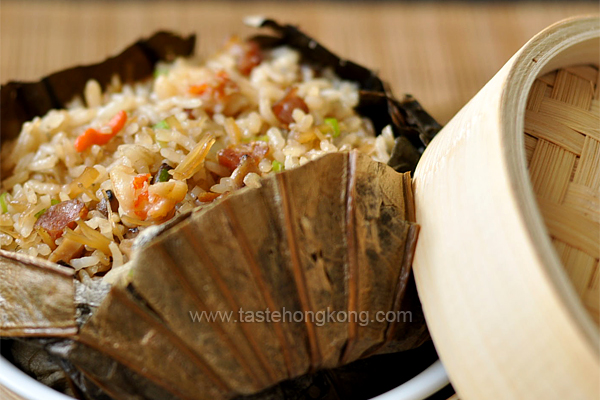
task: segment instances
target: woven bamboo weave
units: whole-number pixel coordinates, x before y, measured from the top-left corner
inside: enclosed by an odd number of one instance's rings
[[[525,144],[530,176],[539,206],[555,248],[571,281],[593,319],[600,325],[599,259],[600,255],[600,138],[599,75],[597,66],[578,66],[552,72],[541,77],[536,80],[529,95],[525,120]]]

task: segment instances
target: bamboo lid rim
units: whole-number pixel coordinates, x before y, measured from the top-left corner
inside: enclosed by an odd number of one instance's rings
[[[595,49],[600,47],[600,18],[596,15],[570,18],[551,25],[529,41],[516,56],[517,57],[507,77],[507,83],[501,96],[500,115],[502,127],[501,146],[504,152],[505,167],[510,180],[513,184],[515,205],[541,262],[546,266],[547,279],[555,290],[563,305],[572,319],[573,325],[577,327],[584,336],[591,351],[600,357],[600,334],[596,325],[585,309],[566,273],[548,234],[542,215],[538,207],[534,190],[529,176],[525,152],[524,134],[525,114],[527,97],[536,78],[557,68],[557,63],[569,56],[569,64],[574,65],[585,63],[590,55],[577,53],[576,49],[584,43],[591,41],[599,42]],[[540,52],[540,44],[549,45],[544,52]]]

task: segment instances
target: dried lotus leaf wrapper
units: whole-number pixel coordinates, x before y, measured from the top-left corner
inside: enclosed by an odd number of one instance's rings
[[[290,264],[290,254],[285,237],[285,226],[282,222],[280,188],[275,177],[271,176],[261,181],[261,187],[238,196],[232,196],[224,201],[224,205],[237,233],[238,242],[244,249],[246,256],[254,265],[254,280],[260,282],[264,298],[271,312],[277,312],[278,316],[271,323],[274,327],[287,371],[288,378],[299,376],[307,372],[311,367],[306,324],[293,322],[291,316],[303,310]]]
[[[275,177],[278,183],[278,198],[280,202],[281,225],[285,230],[285,239],[291,259],[289,265],[293,272],[305,315],[313,370],[336,367],[339,363],[341,352],[347,341],[347,324],[332,320],[323,325],[318,321],[328,312],[345,312],[348,307],[348,267],[346,261],[345,224],[348,153],[337,153],[325,156],[302,168],[285,174],[280,174]]]
[[[35,336],[71,336],[77,332],[76,319],[75,290],[72,270],[50,262],[33,257],[0,250],[0,336],[12,337]]]
[[[135,258],[131,282],[133,288],[182,340],[210,365],[216,360],[224,366],[236,355],[238,364],[236,371],[257,372],[244,364],[262,359],[255,367],[263,369],[259,388],[263,389],[287,378],[294,378],[309,370],[335,367],[358,358],[368,350],[384,345],[389,324],[385,321],[358,326],[358,321],[330,321],[320,326],[314,316],[329,311],[367,311],[372,314],[393,309],[396,298],[402,298],[405,284],[399,285],[400,276],[407,276],[410,265],[403,262],[408,240],[414,240],[415,230],[407,220],[413,211],[405,203],[407,177],[356,153],[333,153],[320,158],[313,163],[263,179],[261,187],[237,192],[211,207],[195,213],[178,225],[154,238]],[[240,307],[247,312],[282,311],[301,312],[304,318],[292,324],[255,322],[234,323],[218,318],[204,328],[190,319],[189,311],[232,313],[237,319]],[[229,349],[222,359],[214,360],[216,343]],[[248,388],[224,377],[238,393],[248,393]],[[269,369],[276,365],[285,375],[269,376]],[[346,234],[357,231],[356,238],[351,240]],[[210,335],[215,342],[203,340],[202,335]],[[291,362],[304,366],[295,371]],[[227,369],[216,368],[222,377]],[[196,326],[200,329],[194,338]]]
[[[149,400],[180,400],[180,398],[149,379],[137,373],[111,358],[106,354],[84,344],[70,340],[52,341],[44,345],[44,349],[53,355],[61,358],[61,367],[71,374],[71,379],[77,383],[80,389],[84,391],[87,400],[106,400],[110,395],[110,398],[128,400],[137,400],[141,398]],[[96,388],[91,388],[86,380],[90,381]]]
[[[182,399],[196,399],[199,392],[205,394],[207,398],[216,399],[230,398],[230,390],[206,363],[192,351],[158,319],[152,311],[130,292],[125,281],[118,281],[96,312],[80,330],[77,340],[82,343],[103,353]]]
[[[406,203],[403,186],[410,183],[404,175],[398,174],[382,164],[376,163],[356,153],[352,153],[349,171],[351,185],[349,185],[347,227],[348,238],[349,290],[349,312],[354,312],[357,317],[349,322],[349,341],[343,360],[347,363],[357,359],[374,347],[383,345],[386,339],[386,331],[393,320],[387,321],[382,314],[394,309],[395,297],[403,297],[402,286],[398,286],[401,276],[407,277],[411,266],[404,263],[406,243],[416,237],[416,231],[410,228],[414,225],[408,221],[410,210]]]
[[[242,245],[235,238],[242,234],[233,227],[226,204],[230,198],[204,211],[194,214],[187,220],[174,228],[167,234],[162,234],[136,258],[131,281],[138,292],[164,319],[172,330],[188,341],[196,342],[192,345],[201,355],[206,353],[221,357],[214,349],[202,348],[202,337],[182,336],[182,332],[198,330],[205,323],[192,321],[188,313],[219,312],[221,316],[231,315],[231,319],[240,320],[239,312],[252,313],[263,311],[268,307],[264,300],[264,296],[253,276],[251,262],[240,249]],[[210,325],[224,339],[219,343],[229,348],[229,353],[235,356],[240,367],[263,388],[288,377],[287,370],[275,329],[267,323],[235,322],[216,318]],[[157,284],[160,274],[175,273],[180,279],[180,289],[173,292],[173,299],[165,299],[165,289]],[[181,307],[177,309],[180,296],[186,296],[193,299],[189,308]],[[232,200],[248,193],[232,194]],[[242,387],[235,387],[242,393],[247,391]],[[213,360],[220,363],[224,360]]]
[[[399,289],[403,295],[397,298],[395,304],[393,311],[395,315],[407,315],[406,319],[397,318],[389,326],[386,332],[386,342],[381,346],[370,349],[361,357],[367,358],[375,354],[382,354],[402,352],[420,347],[425,343],[431,341],[424,316],[421,311],[421,306],[416,287],[412,274],[406,274],[409,276],[401,276],[398,283]]]
[[[213,266],[206,266],[204,257],[198,258],[195,245],[178,238],[165,237],[163,241],[147,247],[133,262],[135,266],[132,270],[131,284],[174,333],[192,349],[225,380],[227,384],[241,393],[250,393],[255,392],[270,382],[266,374],[261,372],[261,366],[257,361],[252,347],[248,345],[243,332],[237,323],[220,321],[215,313],[215,321],[209,318],[215,309],[208,307],[216,305],[221,298],[220,294],[211,295],[207,280],[206,269]],[[223,314],[219,313],[219,317],[226,312],[223,307],[215,310],[223,310]],[[213,297],[212,301],[206,298]]]
[[[203,212],[192,216],[189,225],[184,227],[186,237],[195,236],[193,243],[202,248],[203,256],[207,262],[192,267],[198,269],[195,275],[205,275],[211,279],[202,286],[196,286],[196,290],[203,290],[209,309],[215,311],[220,310],[233,313],[233,318],[237,319],[239,323],[224,323],[224,328],[229,330],[232,324],[242,335],[238,345],[248,347],[258,366],[256,370],[264,374],[264,381],[268,385],[287,378],[287,370],[275,328],[269,324],[250,321],[242,322],[239,312],[243,312],[245,317],[264,311],[268,307],[258,282],[254,279],[253,260],[247,259],[238,240],[243,233],[234,231],[234,222],[229,217],[225,204],[226,200]],[[193,272],[189,275],[192,280],[197,281],[197,276],[192,277]]]

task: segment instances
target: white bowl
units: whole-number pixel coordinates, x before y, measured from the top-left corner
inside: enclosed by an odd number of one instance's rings
[[[413,378],[392,390],[373,398],[373,400],[423,400],[450,384],[447,375],[440,361],[438,360]],[[3,386],[26,400],[72,400],[74,399],[56,391],[32,378],[20,370],[4,358],[0,356],[0,386]]]

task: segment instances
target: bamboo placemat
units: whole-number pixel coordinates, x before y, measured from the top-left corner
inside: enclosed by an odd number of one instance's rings
[[[383,78],[390,81],[397,95],[408,92],[416,96],[441,123],[447,122],[497,71],[529,38],[548,25],[569,16],[598,13],[598,4],[570,2],[548,4],[544,2],[470,3],[324,2],[308,3],[296,1],[282,2],[218,2],[172,1],[128,2],[22,1],[2,0],[0,8],[0,82],[12,79],[35,79],[54,71],[77,64],[95,62],[117,52],[140,37],[149,35],[158,29],[168,29],[184,33],[199,33],[199,52],[206,54],[218,48],[228,35],[235,33],[245,36],[256,31],[242,26],[242,17],[249,15],[265,15],[298,25],[339,54],[379,71]]]
[[[23,400],[23,398],[17,395],[11,391],[1,385],[0,386],[0,399],[5,400]]]

